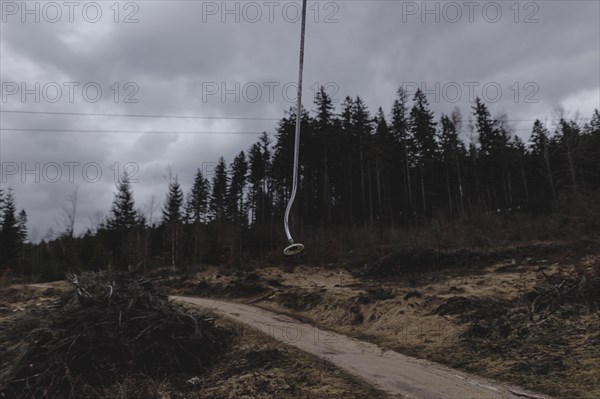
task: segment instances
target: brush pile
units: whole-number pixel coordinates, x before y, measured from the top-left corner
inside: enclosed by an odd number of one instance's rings
[[[581,306],[586,307],[588,311],[595,312],[600,311],[600,256],[591,261],[589,265],[580,265],[573,271],[569,273],[559,273],[552,275],[547,275],[542,271],[540,272],[539,281],[534,290],[528,293],[526,297],[529,302],[530,319],[547,317],[560,309],[565,305]]]
[[[231,334],[215,326],[213,320],[206,315],[185,310],[169,302],[166,295],[154,288],[151,281],[133,272],[121,272],[107,273],[100,272],[69,276],[74,292],[63,297],[44,313],[45,320],[30,324],[38,326],[25,333],[19,347],[19,353],[4,382],[0,381],[1,396],[16,398],[84,398],[95,397],[106,387],[129,376],[142,375],[160,378],[183,373],[198,373],[218,358],[228,345]]]

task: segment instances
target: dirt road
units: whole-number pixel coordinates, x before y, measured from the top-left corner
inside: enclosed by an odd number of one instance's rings
[[[322,358],[351,373],[371,383],[375,386],[397,397],[442,399],[543,398],[548,396],[529,393],[524,390],[470,375],[427,361],[409,357],[396,352],[383,350],[376,345],[331,332],[320,330],[313,326],[303,323],[291,318],[248,305],[217,300],[176,296],[172,299],[204,307],[266,333],[279,340]]]

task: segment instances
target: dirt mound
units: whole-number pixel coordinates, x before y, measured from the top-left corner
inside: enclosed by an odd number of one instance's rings
[[[72,276],[73,292],[65,295],[43,314],[39,311],[37,317],[44,319],[27,323],[40,326],[29,331],[20,347],[17,359],[0,384],[4,397],[21,398],[70,398],[93,397],[106,386],[133,375],[145,375],[162,378],[174,373],[201,371],[228,346],[230,333],[214,326],[212,319],[203,314],[187,311],[169,302],[166,295],[155,288],[150,281],[133,272],[112,273],[85,273],[80,276]]]
[[[540,243],[513,247],[447,250],[447,251],[423,248],[404,249],[394,254],[388,255],[374,261],[368,262],[360,274],[370,277],[379,278],[434,271],[444,269],[464,267],[476,267],[489,265],[497,262],[510,261],[532,265],[540,263],[546,263],[548,259],[561,260],[567,259],[578,260],[587,254],[598,252],[599,246],[597,242],[588,240],[582,240],[573,242],[557,243]]]
[[[218,274],[216,277],[212,276],[208,278],[202,277],[199,281],[187,278],[178,278],[164,281],[160,283],[172,291],[176,289],[179,294],[202,297],[229,298],[247,298],[267,293],[273,290],[274,285],[269,282],[263,281],[257,273],[237,272],[232,275],[224,275]]]
[[[497,259],[498,255],[493,253],[487,253],[464,250],[450,251],[448,252],[429,249],[412,249],[402,251],[392,255],[388,255],[366,265],[365,270],[366,275],[374,277],[384,277],[416,272],[422,272],[445,268],[474,265],[492,261]]]

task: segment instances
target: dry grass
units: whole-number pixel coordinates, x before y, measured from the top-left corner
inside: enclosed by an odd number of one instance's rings
[[[547,243],[523,244],[519,256],[486,266],[434,268],[423,265],[422,271],[402,270],[399,275],[378,279],[331,266],[323,267],[298,266],[293,269],[271,267],[254,271],[261,277],[254,283],[270,286],[272,293],[254,304],[277,312],[289,314],[320,327],[374,342],[381,346],[417,357],[429,359],[476,374],[501,380],[558,397],[581,398],[600,398],[600,312],[590,301],[597,289],[597,269],[600,257],[594,254],[594,243]],[[585,274],[585,284],[580,285],[581,291],[569,291],[576,283],[563,283],[562,289],[574,294],[563,301],[555,301],[559,309],[538,307],[532,318],[530,310],[531,300],[538,292],[545,292],[550,281],[558,286],[567,278],[580,282]],[[218,273],[203,274],[204,285],[212,286]]]

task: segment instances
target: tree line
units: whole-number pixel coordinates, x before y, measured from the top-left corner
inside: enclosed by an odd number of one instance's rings
[[[597,109],[589,119],[570,118],[557,107],[555,123],[550,129],[538,119],[532,122],[529,140],[525,141],[518,136],[506,115],[492,115],[488,106],[478,97],[465,119],[459,108],[436,119],[423,91],[417,90],[411,100],[400,87],[389,113],[380,108],[371,113],[361,97],[346,97],[337,111],[331,98],[322,87],[316,97],[313,112],[302,109],[299,194],[292,213],[292,225],[306,235],[323,229],[390,228],[425,225],[438,218],[468,218],[477,213],[530,212],[536,214],[557,211],[562,194],[582,195],[600,189],[600,115]],[[185,193],[177,175],[169,174],[168,189],[159,223],[136,207],[132,187],[125,173],[120,181],[108,216],[97,227],[76,238],[73,233],[76,204],[76,190],[69,198],[66,229],[57,239],[27,245],[28,254],[23,254],[26,212],[16,213],[12,192],[4,195],[2,205],[2,248],[2,264],[25,262],[20,268],[22,273],[39,273],[50,276],[69,268],[140,267],[168,266],[178,270],[203,263],[242,265],[249,258],[258,258],[283,246],[282,219],[291,188],[294,134],[296,110],[291,107],[279,122],[274,139],[264,133],[246,151],[242,151],[228,164],[221,156],[211,176],[205,176],[199,168]]]

